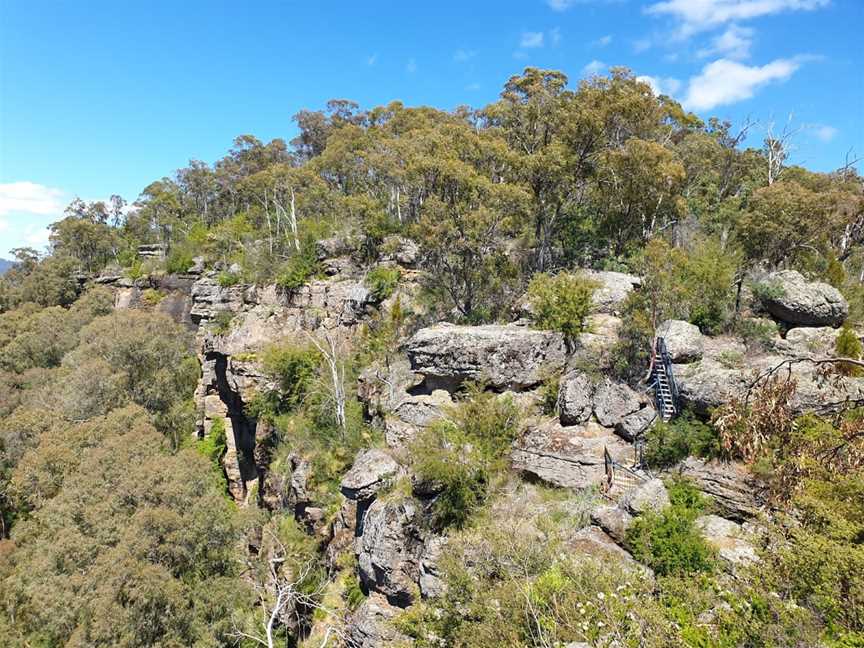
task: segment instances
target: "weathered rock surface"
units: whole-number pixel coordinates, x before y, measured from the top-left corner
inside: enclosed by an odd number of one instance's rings
[[[614,427],[625,417],[639,410],[643,406],[645,399],[625,384],[616,382],[608,378],[604,378],[597,386],[594,396],[594,413],[599,423],[605,427]]]
[[[659,512],[670,505],[669,497],[666,489],[662,481],[658,478],[654,478],[636,487],[625,499],[622,504],[632,515],[639,515],[650,512]]]
[[[559,387],[558,404],[560,420],[563,425],[574,425],[589,422],[593,412],[595,386],[592,378],[586,373],[579,371],[568,373],[561,381]]]
[[[624,439],[632,442],[646,430],[657,417],[656,411],[653,405],[648,405],[623,417],[615,425],[615,432]]]
[[[390,448],[402,447],[413,439],[420,430],[424,429],[446,414],[447,409],[453,406],[453,401],[446,390],[436,389],[430,395],[405,396],[393,410],[391,414],[385,415],[384,420],[385,440]]]
[[[761,298],[764,308],[776,318],[790,325],[817,326],[839,326],[848,317],[849,305],[839,291],[831,285],[821,282],[809,282],[798,272],[791,269],[770,274],[765,282],[769,287],[776,288],[770,296]]]
[[[742,370],[726,368],[714,359],[705,358],[700,362],[687,365],[678,365],[672,368],[678,386],[682,406],[689,406],[697,413],[706,415],[713,409],[727,402],[746,390],[750,382]]]
[[[680,320],[666,320],[657,328],[656,335],[663,338],[672,362],[677,363],[688,363],[702,359],[704,343],[703,336],[698,327],[688,322]]]
[[[369,508],[364,519],[362,534],[359,540],[358,564],[360,579],[366,589],[384,594],[389,603],[402,607],[409,605],[414,601],[418,588],[417,583],[420,571],[420,555],[424,547],[420,533],[417,507],[413,499],[406,498],[399,500],[375,500]]]
[[[501,390],[507,389],[517,391],[533,387],[564,366],[566,352],[563,337],[560,333],[533,330],[513,325],[461,326],[449,324],[440,324],[418,331],[408,342],[406,348],[413,370],[423,375],[430,390],[441,385],[451,391],[465,379],[484,379],[491,388]]]
[[[559,487],[581,489],[601,485],[605,479],[604,448],[608,449],[611,456],[622,463],[631,463],[633,455],[632,447],[623,441],[611,431],[592,422],[582,426],[562,427],[556,419],[529,427],[510,452],[513,468],[529,476]]]
[[[757,480],[742,465],[715,461],[708,462],[691,456],[680,464],[678,468],[681,475],[694,481],[699,489],[714,500],[723,515],[734,520],[745,520],[754,516],[759,512],[758,494],[762,489]]]
[[[591,525],[580,530],[568,543],[574,552],[586,555],[604,561],[611,561],[618,564],[626,570],[635,572],[650,573],[649,569],[636,561],[631,554],[621,547],[598,526]]]
[[[445,584],[441,577],[438,564],[441,557],[446,548],[447,539],[439,536],[430,536],[426,541],[420,563],[419,588],[424,599],[439,596],[444,592]]]
[[[758,561],[758,557],[753,546],[748,540],[740,524],[715,515],[706,515],[696,518],[695,526],[703,536],[708,544],[717,551],[720,558],[733,567]]]
[[[351,469],[343,476],[340,487],[343,494],[350,499],[361,501],[368,500],[375,496],[378,491],[392,483],[401,470],[399,465],[391,455],[382,450],[373,448],[359,453]]]
[[[586,270],[581,273],[586,277],[597,282],[598,286],[593,295],[592,299],[594,307],[597,312],[616,314],[620,311],[621,306],[631,292],[642,284],[639,277],[619,272]]]
[[[380,594],[372,592],[351,616],[348,621],[350,645],[357,648],[382,648],[386,646],[398,645],[403,642],[408,643],[408,638],[398,633],[390,622],[402,610],[389,604],[386,598]]]
[[[595,508],[591,513],[591,519],[594,524],[598,526],[619,544],[623,544],[625,540],[627,531],[632,524],[634,520],[633,516],[622,508],[614,505],[606,505]]]

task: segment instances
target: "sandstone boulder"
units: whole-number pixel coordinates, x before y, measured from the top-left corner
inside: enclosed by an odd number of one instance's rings
[[[643,483],[630,492],[622,503],[631,514],[635,515],[639,515],[650,512],[659,512],[670,505],[669,497],[666,489],[662,481],[658,477]]]
[[[701,491],[712,498],[723,515],[734,520],[744,520],[755,516],[759,510],[758,494],[762,491],[757,481],[743,465],[716,461],[707,462],[691,456],[680,464],[678,468],[681,475],[692,480]]]
[[[653,405],[648,405],[621,418],[615,425],[615,432],[624,439],[631,442],[644,433],[644,432],[658,416]]]
[[[382,593],[390,604],[405,607],[411,604],[415,598],[420,568],[419,557],[424,545],[420,533],[417,506],[412,498],[386,501],[378,499],[373,502],[366,513],[363,523],[362,535],[359,541],[358,564],[361,582],[367,590]]]
[[[515,445],[511,453],[512,467],[527,476],[555,486],[577,489],[596,487],[605,481],[604,447],[613,458],[622,463],[630,463],[633,457],[632,448],[611,431],[594,423],[589,423],[583,426],[562,427],[556,419],[529,427]]]
[[[597,312],[616,314],[620,311],[621,306],[631,292],[641,286],[641,278],[621,272],[585,270],[582,275],[599,284],[592,297],[594,307]]]
[[[408,642],[408,638],[396,631],[390,621],[402,610],[389,604],[386,598],[380,594],[372,592],[363,602],[351,616],[348,621],[350,646],[358,648],[381,648],[385,646],[398,645],[403,642]]]
[[[656,335],[663,338],[672,362],[677,363],[689,363],[702,358],[704,342],[703,337],[698,327],[688,322],[680,320],[666,320],[657,328]]]
[[[461,326],[449,324],[439,324],[419,331],[407,342],[406,349],[413,370],[423,375],[430,390],[437,385],[451,390],[467,379],[484,379],[491,388],[501,390],[507,389],[517,391],[531,388],[542,382],[547,376],[560,370],[564,365],[566,352],[563,336],[558,333],[534,330],[514,325]]]
[[[341,492],[350,499],[361,501],[368,500],[375,496],[378,491],[391,483],[400,472],[400,467],[393,457],[382,450],[373,448],[359,453],[352,467],[343,477],[341,483]]]
[[[627,531],[632,524],[634,520],[633,516],[622,508],[618,506],[610,505],[605,505],[595,508],[591,513],[591,519],[592,523],[598,526],[614,540],[619,544],[623,544],[625,540]]]
[[[559,387],[558,404],[560,420],[563,425],[573,425],[585,423],[589,421],[593,413],[595,385],[591,377],[586,373],[579,371],[568,373],[561,381]]]
[[[597,386],[594,396],[594,413],[599,423],[605,427],[614,427],[625,417],[639,410],[643,404],[641,396],[625,384],[612,381],[611,379],[605,377]]]
[[[830,285],[822,282],[809,282],[798,272],[791,269],[770,274],[765,282],[769,289],[761,299],[764,308],[776,318],[792,326],[839,326],[848,317],[849,307],[848,303],[837,289]]]
[[[604,562],[609,561],[617,564],[625,570],[631,572],[650,574],[650,570],[636,561],[631,554],[621,547],[599,527],[591,525],[581,530],[569,541],[570,548],[577,554],[582,554]]]
[[[704,515],[696,519],[695,526],[703,536],[708,544],[716,550],[720,558],[733,568],[745,564],[755,562],[759,560],[753,545],[748,541],[740,524],[715,515]]]

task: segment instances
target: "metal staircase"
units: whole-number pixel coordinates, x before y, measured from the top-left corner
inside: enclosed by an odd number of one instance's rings
[[[671,420],[679,413],[678,406],[679,395],[672,368],[672,364],[663,337],[656,337],[652,357],[651,382],[654,389],[656,408],[662,421],[667,422]]]

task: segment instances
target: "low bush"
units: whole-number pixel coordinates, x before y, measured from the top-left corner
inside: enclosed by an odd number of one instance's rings
[[[380,302],[390,297],[398,284],[401,276],[401,273],[398,267],[380,265],[370,270],[365,277],[365,283],[376,301]]]
[[[278,270],[275,280],[276,285],[288,292],[296,291],[318,273],[320,268],[315,252],[314,245],[304,245],[301,250],[289,258]]]
[[[261,360],[265,374],[278,385],[276,390],[261,393],[246,407],[251,415],[257,417],[272,417],[293,411],[299,407],[303,402],[317,376],[322,356],[314,347],[289,343],[275,343],[265,347],[261,354]]]
[[[689,456],[710,457],[718,455],[720,451],[719,438],[716,431],[709,425],[698,420],[689,413],[685,414],[669,423],[658,421],[646,432],[644,458],[648,465],[655,468],[670,467]]]
[[[226,429],[224,419],[218,418],[213,420],[209,434],[196,442],[196,450],[218,466],[221,459],[227,448]]]
[[[704,509],[705,504],[699,490],[683,481],[674,481],[669,486],[670,506],[659,512],[649,512],[638,517],[627,531],[626,544],[635,558],[652,569],[660,576],[689,574],[712,571],[715,563],[714,554],[695,527],[695,520]]]
[[[240,275],[229,271],[223,271],[218,274],[217,278],[217,282],[219,286],[224,288],[229,287],[236,285],[240,283],[241,279]]]
[[[194,263],[193,258],[194,254],[191,250],[185,246],[175,246],[169,253],[166,259],[166,272],[173,274],[181,274],[187,272]]]
[[[527,295],[532,312],[532,319],[539,328],[558,331],[564,334],[565,338],[572,340],[585,330],[585,320],[591,310],[593,294],[597,283],[574,274],[562,273],[553,276],[539,272],[533,277],[528,287]]]
[[[850,327],[844,326],[841,330],[835,343],[835,356],[859,360],[862,358],[862,344],[857,335]],[[864,374],[864,368],[850,364],[838,364],[837,369],[842,375],[858,377]]]

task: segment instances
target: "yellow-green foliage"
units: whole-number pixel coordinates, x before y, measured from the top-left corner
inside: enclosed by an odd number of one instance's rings
[[[571,273],[562,273],[552,276],[542,273],[534,276],[529,284],[527,294],[532,312],[531,318],[539,328],[560,331],[568,339],[573,339],[585,330],[585,320],[591,309],[593,293],[596,287],[596,283]]]
[[[862,356],[862,344],[856,333],[850,328],[844,326],[841,330],[835,343],[835,355],[838,357],[849,358],[855,360],[860,360]],[[844,375],[851,376],[860,376],[864,373],[864,369],[858,366],[849,364],[839,364],[838,371]]]
[[[396,266],[378,265],[368,272],[365,278],[365,283],[376,300],[381,301],[388,298],[393,292],[398,284],[401,274],[400,269]]]
[[[226,449],[226,427],[224,419],[220,418],[215,418],[212,423],[209,435],[197,441],[196,448],[199,452],[211,461],[218,466],[222,456]]]

